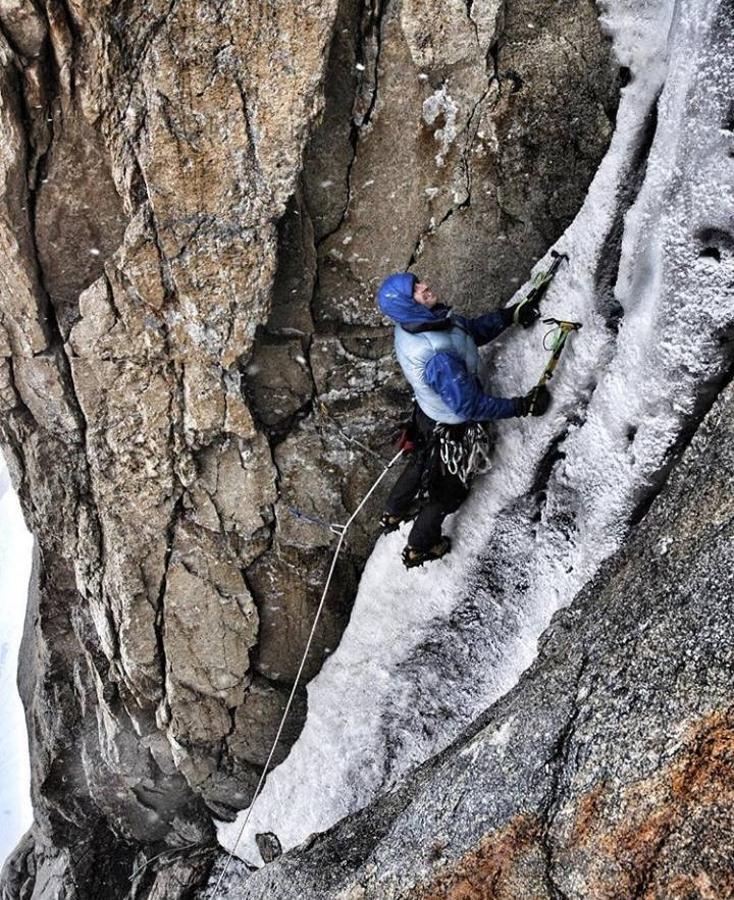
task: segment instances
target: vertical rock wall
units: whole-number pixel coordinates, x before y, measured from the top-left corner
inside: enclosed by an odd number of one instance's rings
[[[329,4],[105,4],[38,4],[2,3],[3,222],[2,233],[2,412],[4,445],[30,526],[37,537],[37,573],[23,654],[23,690],[29,714],[37,823],[34,852],[23,864],[44,896],[118,895],[116,864],[130,872],[134,843],[208,841],[210,824],[200,798],[237,805],[247,797],[254,770],[237,754],[221,757],[252,678],[248,653],[258,638],[258,613],[245,581],[245,568],[268,546],[275,487],[269,443],[255,426],[240,389],[239,364],[251,352],[256,326],[266,316],[276,256],[276,225],[294,188],[304,142],[321,103],[322,69],[335,9]]]
[[[364,447],[390,457],[388,441],[396,419],[408,409],[409,395],[391,357],[392,328],[385,328],[374,305],[374,293],[385,274],[409,267],[436,284],[448,302],[475,314],[506,302],[533,264],[570,224],[612,134],[618,81],[592,4],[496,3],[364,2],[341,0],[325,80],[325,110],[306,150],[300,185],[280,225],[279,259],[270,314],[244,376],[253,414],[269,435],[279,481],[273,544],[248,571],[251,587],[260,601],[261,633],[255,666],[270,681],[289,683],[299,664],[293,649],[304,645],[326,572],[330,532],[291,515],[294,506],[327,522],[343,522],[381,470],[383,463]],[[379,498],[355,524],[337,577],[341,587],[330,599],[306,674],[310,677],[337,642],[349,611],[348,601],[372,539]]]
[[[209,811],[224,817],[247,803],[292,680],[328,562],[330,533],[291,515],[292,506],[329,521],[343,520],[379,471],[387,440],[391,419],[407,398],[390,356],[391,336],[374,312],[373,290],[387,272],[413,266],[468,312],[501,303],[572,219],[611,136],[617,82],[592,3],[382,0],[207,3],[179,0],[152,3],[0,0],[0,144],[0,408],[3,448],[38,548],[20,678],[30,723],[36,827],[4,873],[9,897],[36,884],[36,897],[125,896],[137,852],[209,843]],[[352,536],[307,674],[313,674],[339,637],[374,529],[364,521]],[[188,850],[181,880],[195,880],[207,863]],[[140,897],[152,889],[155,865],[134,878]]]

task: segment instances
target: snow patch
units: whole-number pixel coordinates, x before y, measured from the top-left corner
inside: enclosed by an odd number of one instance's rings
[[[509,743],[512,731],[513,718],[512,718],[507,721],[498,729],[485,741],[485,745],[494,746],[500,748],[505,748]]]
[[[32,539],[26,529],[18,501],[12,489],[5,462],[0,454],[0,722],[3,726],[0,730],[0,865],[33,821],[30,800],[30,769],[25,721],[22,707],[15,683],[20,641],[22,635],[31,565]]]
[[[443,167],[445,159],[451,145],[458,135],[456,123],[459,106],[448,93],[444,84],[440,89],[436,91],[422,103],[422,117],[427,126],[433,126],[439,118],[443,117],[443,124],[434,133],[434,138],[441,148],[435,158],[437,167]]]

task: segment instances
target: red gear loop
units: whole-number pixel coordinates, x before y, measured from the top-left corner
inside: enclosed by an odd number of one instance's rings
[[[412,432],[412,428],[409,426],[403,426],[397,434],[394,443],[396,449],[403,450],[403,452],[407,454],[414,451],[416,444]]]

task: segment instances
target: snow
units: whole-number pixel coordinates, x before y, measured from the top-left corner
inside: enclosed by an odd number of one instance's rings
[[[722,247],[721,265],[699,256],[704,230],[725,229],[734,198],[729,169],[730,133],[721,133],[720,98],[730,96],[729,66],[717,65],[711,32],[717,5],[701,0],[678,0],[672,30],[673,0],[610,0],[599,4],[620,63],[629,66],[633,76],[622,92],[615,134],[580,213],[556,247],[570,254],[544,301],[543,314],[583,322],[582,332],[571,335],[552,383],[553,407],[543,419],[499,421],[493,469],[476,486],[461,511],[446,523],[455,549],[446,559],[407,573],[398,561],[408,528],[380,540],[364,571],[351,620],[338,648],[308,687],[308,717],[303,732],[284,763],[270,773],[240,841],[245,812],[232,824],[218,823],[220,843],[250,863],[261,862],[253,837],[258,832],[275,831],[286,850],[393,787],[410,769],[447,745],[475,716],[510,688],[535,657],[537,640],[556,610],[569,603],[625,538],[637,511],[664,475],[682,431],[699,406],[707,384],[720,376],[728,364],[718,336],[734,319],[732,246]],[[538,325],[524,333],[515,329],[489,347],[492,390],[505,397],[523,393],[538,379],[548,355],[541,348],[542,328]],[[658,121],[642,185],[630,209],[619,206],[630,189],[659,94]],[[608,239],[624,213],[618,280],[608,277],[608,258],[616,251]],[[496,740],[512,739],[509,729]],[[720,51],[731,59],[731,46]]]
[[[440,149],[435,158],[437,167],[443,167],[445,157],[458,134],[457,123],[457,116],[459,109],[457,104],[448,93],[445,84],[423,102],[422,115],[424,122],[429,126],[433,125],[442,114],[444,122],[443,126],[436,130],[434,136],[435,141],[440,144]]]
[[[17,498],[12,489],[5,464],[0,454],[0,866],[30,825],[32,818],[29,792],[30,776],[26,729],[22,708],[15,684],[19,648],[22,632],[31,562],[32,539],[25,527]]]

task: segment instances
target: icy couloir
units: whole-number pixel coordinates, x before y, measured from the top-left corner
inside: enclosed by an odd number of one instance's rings
[[[472,497],[451,525],[456,551],[446,560],[424,571],[405,573],[399,563],[400,534],[381,541],[365,569],[351,621],[338,650],[310,686],[306,728],[287,759],[269,778],[240,841],[242,819],[219,828],[221,843],[251,863],[259,860],[253,834],[274,831],[287,849],[365,805],[414,766],[448,745],[461,729],[513,685],[535,656],[537,639],[556,610],[569,603],[623,540],[666,474],[682,439],[706,406],[711,389],[727,367],[727,345],[720,339],[732,316],[732,246],[725,229],[733,198],[730,177],[732,138],[725,99],[731,91],[731,29],[725,5],[686,0],[673,9],[673,3],[605,3],[603,18],[621,65],[631,69],[631,80],[623,91],[612,145],[589,190],[587,201],[558,246],[572,257],[570,266],[557,278],[544,310],[548,315],[581,320],[585,325],[565,355],[555,380],[553,412],[540,421],[500,423],[493,472],[477,483]],[[510,334],[500,348],[492,348],[492,389],[501,395],[514,395],[529,387],[542,368],[539,325],[528,334]]]
[[[724,898],[733,893],[734,794],[731,771],[734,748],[734,612],[730,600],[734,582],[734,386],[730,383],[705,419],[679,465],[628,544],[609,559],[568,609],[560,610],[542,638],[538,658],[516,687],[473,723],[454,744],[409,775],[399,788],[253,875],[232,874],[217,896],[218,900],[347,900],[513,900],[532,897],[536,900],[617,900],[621,898]]]

